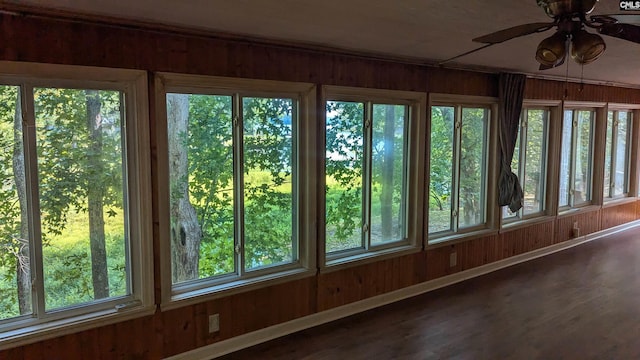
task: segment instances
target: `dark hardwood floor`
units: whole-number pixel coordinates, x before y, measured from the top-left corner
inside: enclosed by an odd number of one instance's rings
[[[442,289],[326,324],[230,354],[221,359],[482,359],[640,359],[640,227],[632,229],[548,256],[514,266]]]

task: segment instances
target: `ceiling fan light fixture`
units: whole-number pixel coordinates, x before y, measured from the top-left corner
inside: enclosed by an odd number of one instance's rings
[[[548,16],[554,17],[566,14],[574,14],[579,13],[588,14],[592,11],[596,3],[600,0],[537,0],[537,4],[544,9]]]
[[[603,39],[599,35],[590,33],[582,29],[573,33],[572,36],[571,57],[579,64],[583,65],[588,64],[596,60],[599,56],[603,54],[606,48],[606,45]]]
[[[566,37],[562,32],[557,32],[545,39],[538,45],[535,58],[541,64],[547,66],[554,66],[564,59],[566,52]]]

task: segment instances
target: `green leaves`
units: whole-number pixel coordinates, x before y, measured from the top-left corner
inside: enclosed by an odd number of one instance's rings
[[[293,187],[295,169],[293,103],[292,99],[249,97],[241,98],[240,114],[233,113],[233,97],[220,95],[186,95],[188,99],[188,122],[187,131],[176,135],[180,140],[179,145],[187,148],[188,176],[171,177],[171,201],[175,202],[188,194],[190,204],[195,210],[202,233],[199,256],[199,278],[221,275],[236,271],[237,267],[234,238],[243,243],[246,270],[291,261],[293,257]],[[242,174],[234,173],[234,149],[242,151]],[[242,213],[234,213],[234,202],[236,194],[243,194]],[[244,225],[242,235],[236,233],[236,222],[242,220]],[[234,143],[234,127],[241,139],[242,143]],[[172,159],[171,166],[181,166],[181,159]],[[173,128],[171,121],[179,121],[169,116],[169,129]],[[182,96],[175,93],[167,96]],[[177,262],[174,266],[185,266]],[[235,125],[234,118],[239,120]],[[188,192],[183,191],[186,185]]]

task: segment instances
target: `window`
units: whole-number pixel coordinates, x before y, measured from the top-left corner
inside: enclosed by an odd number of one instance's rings
[[[301,208],[300,125],[307,121],[308,93],[313,90],[313,85],[266,82],[163,74],[159,77],[165,85],[160,96],[166,117],[166,151],[163,155],[168,166],[166,192],[168,226],[161,231],[168,233],[171,270],[170,277],[173,299],[193,295],[193,291],[218,291],[256,282],[308,267],[308,245],[301,236]]]
[[[151,258],[141,256],[151,251],[150,218],[141,204],[150,200],[146,90],[145,72],[44,65],[4,63],[3,70],[11,73],[0,74],[0,221],[0,342],[5,331],[12,330],[11,341],[15,340],[15,334],[52,331],[63,326],[69,327],[81,315],[84,322],[94,314],[100,315],[101,326],[105,321],[104,315],[117,314],[119,310],[153,307],[152,293],[153,289]],[[43,74],[42,78],[26,74]]]
[[[507,220],[516,219],[524,219],[542,214],[546,208],[544,202],[545,196],[546,164],[547,144],[550,112],[548,108],[525,107],[523,109],[521,125],[512,161],[512,171],[517,174],[524,193],[523,207],[515,213],[509,212],[508,207],[504,207],[503,217]]]
[[[419,94],[391,91],[327,87],[325,93],[325,244],[326,260],[330,264],[418,246],[417,237],[408,228],[410,220],[408,199],[415,199],[415,190],[410,187],[410,177],[419,162],[411,165],[410,161],[416,153],[410,150],[411,139],[417,139],[418,127],[412,128],[418,114],[422,99]]]
[[[578,207],[591,203],[592,197],[593,132],[595,121],[595,109],[565,109],[562,127],[562,137],[560,171],[559,202],[559,208]]]
[[[431,105],[431,118],[429,204],[429,233],[431,237],[436,237],[486,228],[487,198],[489,121],[491,112],[490,105],[435,104]]]
[[[611,199],[625,196],[629,190],[629,180],[631,137],[632,113],[629,111],[620,110],[608,111],[605,150],[604,187],[604,195],[605,199]]]

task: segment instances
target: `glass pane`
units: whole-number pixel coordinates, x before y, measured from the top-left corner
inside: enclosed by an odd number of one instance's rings
[[[522,181],[524,196],[524,201],[523,212],[525,215],[537,213],[543,211],[544,192],[545,170],[546,134],[547,111],[538,109],[536,110],[527,110],[527,137],[525,167],[524,179]]]
[[[121,93],[117,91],[46,88],[36,88],[34,92],[36,126],[39,189],[42,227],[45,304],[47,310],[65,307],[111,297],[123,296],[130,293],[126,245],[127,231],[125,223],[126,214],[125,183],[124,175],[121,105]]]
[[[234,249],[233,176],[232,118],[232,100],[230,96],[183,94],[166,94],[169,158],[170,204],[172,265],[172,282],[177,283],[231,273],[236,269]]]
[[[591,200],[591,165],[592,153],[591,149],[592,141],[592,120],[593,112],[582,110],[578,112],[578,118],[576,144],[574,192],[574,204],[579,204],[587,202]]]
[[[618,116],[617,137],[615,153],[615,170],[613,196],[621,196],[627,192],[627,178],[628,180],[627,170],[629,165],[629,161],[628,157],[629,153],[628,148],[629,145],[627,139],[630,137],[628,136],[630,115],[628,112],[618,112]]]
[[[468,227],[484,223],[484,182],[486,177],[485,164],[484,160],[485,156],[486,123],[488,116],[488,110],[483,108],[463,108],[462,113],[461,144],[460,144],[459,205],[459,227]]]
[[[327,101],[326,106],[326,213],[326,253],[363,247],[362,232],[363,203],[362,190],[364,104],[360,102]]]
[[[559,206],[561,207],[569,205],[571,165],[573,121],[573,110],[566,110],[564,113],[564,117],[562,125],[562,142],[561,146],[560,169],[559,198]]]
[[[455,108],[444,106],[433,106],[431,115],[430,168],[429,205],[429,216],[428,221],[429,233],[433,233],[450,230],[452,229],[452,207],[453,167],[454,134],[455,114]]]
[[[295,208],[293,193],[296,173],[294,154],[294,127],[295,122],[292,99],[260,98],[243,98],[244,194],[244,207],[245,269],[249,270],[291,262],[297,260],[296,235],[294,230]]]
[[[22,114],[19,96],[19,87],[0,85],[0,204],[1,208],[0,213],[0,320],[32,313],[30,269],[29,246],[28,211],[26,200],[26,186],[22,132]]]
[[[606,133],[605,152],[604,175],[603,189],[603,193],[605,198],[611,198],[611,176],[612,156],[613,136],[613,132],[614,128],[613,125],[614,111],[608,112]]]
[[[405,151],[405,119],[407,111],[406,106],[392,105],[382,105],[374,104],[373,111],[372,166],[371,201],[371,243],[375,245],[387,242],[403,240],[405,236],[404,226],[405,212],[405,186],[406,180]]]

